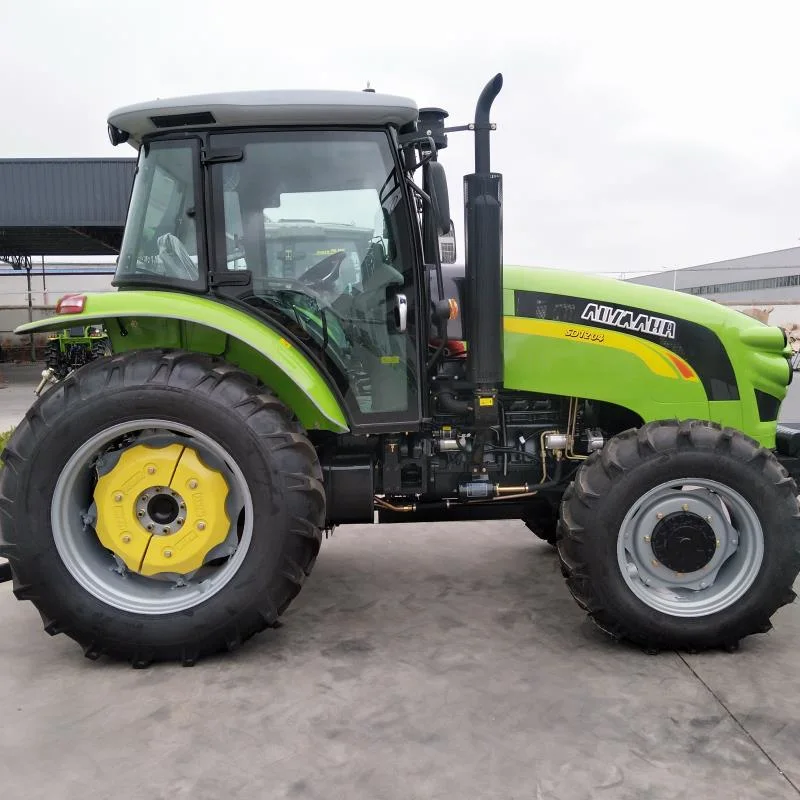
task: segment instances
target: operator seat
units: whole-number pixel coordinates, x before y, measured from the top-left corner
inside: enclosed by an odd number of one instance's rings
[[[199,276],[199,266],[194,262],[183,244],[178,237],[171,233],[167,233],[158,237],[158,256],[165,269],[165,276],[170,277],[187,279],[193,281],[197,281]]]

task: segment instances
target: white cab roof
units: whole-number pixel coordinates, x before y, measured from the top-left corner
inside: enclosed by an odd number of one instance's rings
[[[158,100],[123,107],[111,112],[108,121],[115,127],[128,133],[135,147],[149,133],[193,127],[211,128],[218,127],[301,125],[318,126],[356,125],[375,126],[393,125],[400,127],[417,119],[418,111],[416,103],[409,98],[363,91],[333,91],[296,90],[292,91],[254,91],[198,95]]]

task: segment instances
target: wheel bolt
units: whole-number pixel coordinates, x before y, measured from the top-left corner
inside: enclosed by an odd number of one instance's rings
[[[114,495],[114,499],[116,503],[122,502],[123,498],[123,494],[118,492]]]
[[[682,506],[682,510],[685,512],[688,512],[689,510],[689,505],[684,503]]]
[[[182,525],[184,521],[181,517],[177,518],[176,522],[178,525]]]
[[[185,509],[186,507],[184,503],[180,503],[179,506],[181,509]]]
[[[707,587],[707,583],[705,582],[701,582],[700,585],[700,589],[705,588]]]
[[[707,515],[706,518],[707,521],[710,522],[712,521],[712,517],[711,515]]]
[[[145,494],[141,498],[142,501],[145,502],[149,500],[149,496]]]
[[[206,524],[205,522],[201,520],[202,521],[198,521],[196,526],[198,530],[202,531],[206,529]]]
[[[152,524],[148,524],[147,526],[147,530],[150,531],[151,531],[154,529],[154,525]]]
[[[168,534],[170,532],[170,528],[166,527],[162,529],[162,531],[164,534]]]
[[[719,539],[717,539],[716,542],[716,546],[719,547],[721,543]]]
[[[656,514],[656,518],[660,520],[661,519],[663,518],[663,513],[661,512],[657,512]]]
[[[140,518],[144,516],[144,511],[140,510],[137,512],[137,516]]]
[[[163,552],[163,556],[166,558],[171,558],[173,554],[171,549],[165,549]]]
[[[188,483],[188,485],[189,489],[193,490],[197,488],[198,484],[197,480],[191,479]]]
[[[653,559],[651,562],[651,563],[654,567],[659,566],[659,563],[657,559]]]
[[[151,475],[156,473],[156,467],[153,465],[148,465],[147,468],[147,473]]]
[[[124,534],[121,538],[123,544],[129,544],[131,541],[131,536],[127,534]]]
[[[649,543],[651,540],[650,536],[645,536],[644,538],[644,542],[647,543]]]

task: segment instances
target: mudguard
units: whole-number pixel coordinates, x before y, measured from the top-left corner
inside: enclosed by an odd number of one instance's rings
[[[83,313],[58,315],[17,327],[15,334],[26,334],[56,330],[74,325],[102,322],[111,340],[114,353],[153,348],[174,348],[217,355],[258,377],[293,411],[305,428],[344,432],[349,429],[345,414],[332,388],[311,360],[281,334],[255,317],[210,298],[176,292],[156,291],[122,291],[117,292],[86,294]]]

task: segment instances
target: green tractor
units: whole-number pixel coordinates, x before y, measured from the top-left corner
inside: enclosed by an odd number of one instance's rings
[[[347,523],[520,520],[557,547],[568,589],[602,630],[646,648],[733,648],[747,635],[768,630],[773,612],[791,600],[800,564],[797,489],[799,434],[776,423],[792,374],[784,331],[698,297],[592,276],[502,265],[502,177],[490,169],[490,109],[503,84],[499,74],[483,88],[472,125],[446,128],[442,109],[419,109],[411,99],[368,92],[253,92],[160,100],[119,109],[108,120],[111,142],[134,145],[139,161],[112,293],[65,296],[53,318],[19,327],[20,334],[102,323],[114,353],[75,370],[40,395],[6,446],[0,482],[0,555],[9,559],[16,597],[36,604],[48,633],[72,636],[92,659],[104,654],[141,666],[169,659],[188,665],[275,625],[312,571],[324,531]],[[452,237],[447,185],[440,157],[457,129],[475,133],[475,171],[465,177],[465,268],[442,262],[441,237]]]
[[[101,326],[97,325],[79,325],[57,331],[47,339],[45,358],[47,368],[52,371],[53,378],[61,380],[70,372],[94,360],[111,354],[111,346],[109,338]]]

